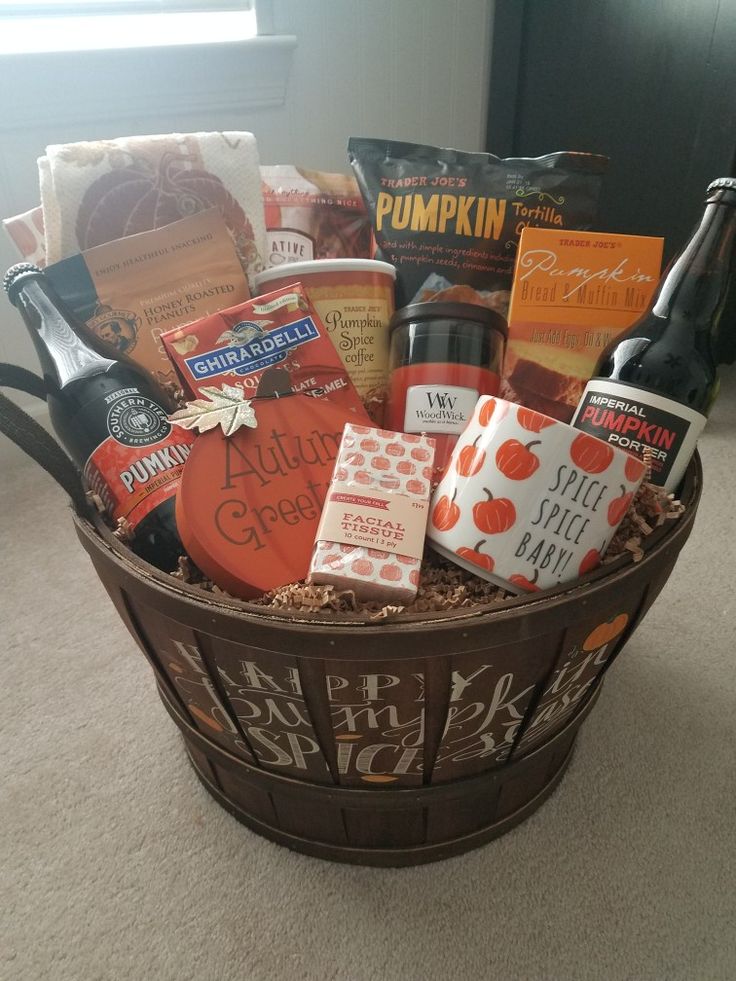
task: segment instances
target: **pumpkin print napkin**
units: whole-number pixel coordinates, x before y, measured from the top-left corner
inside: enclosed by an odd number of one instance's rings
[[[42,210],[40,205],[24,213],[3,220],[2,224],[21,257],[27,261],[34,263],[42,267],[45,265],[45,243]]]
[[[263,268],[266,240],[256,139],[248,132],[222,132],[133,137],[49,146],[38,162],[46,240],[46,260],[50,264],[77,253],[125,236],[157,228],[211,207],[217,207],[228,225],[252,289],[255,274]]]

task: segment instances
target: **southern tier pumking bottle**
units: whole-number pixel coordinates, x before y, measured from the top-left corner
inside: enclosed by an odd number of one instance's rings
[[[577,408],[572,425],[640,456],[647,447],[651,452],[653,482],[673,492],[682,478],[719,388],[714,351],[720,316],[727,297],[736,243],[736,178],[721,178],[708,185],[706,208],[696,230],[659,285],[649,310],[629,330],[618,336],[604,352]]]
[[[177,533],[174,515],[174,498],[192,440],[191,434],[170,425],[159,395],[139,368],[103,357],[86,345],[73,329],[74,320],[40,269],[26,262],[13,266],[5,276],[3,286],[29,329],[42,366],[52,424],[64,447],[83,472],[87,487],[99,497],[112,520],[125,519],[133,531],[131,547],[142,558],[167,572],[174,569],[183,550]]]

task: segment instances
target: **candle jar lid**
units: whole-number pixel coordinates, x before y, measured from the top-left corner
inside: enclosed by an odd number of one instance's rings
[[[508,327],[503,317],[495,311],[477,304],[460,303],[425,302],[408,305],[395,312],[389,324],[394,352],[394,367],[404,364],[428,362],[445,362],[484,365],[494,361],[494,351],[503,346],[508,334]],[[405,327],[409,328],[399,345],[400,352],[396,350],[396,331]]]

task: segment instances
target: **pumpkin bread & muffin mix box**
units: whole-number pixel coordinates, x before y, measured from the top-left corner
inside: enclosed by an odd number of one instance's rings
[[[663,238],[527,227],[521,233],[509,310],[509,331],[501,396],[565,422],[570,421],[604,348],[645,311],[660,278]]]

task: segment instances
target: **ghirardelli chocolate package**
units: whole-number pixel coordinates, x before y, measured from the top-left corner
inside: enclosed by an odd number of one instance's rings
[[[249,397],[256,395],[265,372],[270,369],[284,369],[288,380],[287,389],[326,399],[352,412],[354,422],[369,422],[362,402],[333,343],[301,284],[294,284],[224,310],[164,335],[163,341],[187,397],[196,397],[206,389],[221,388],[225,385],[240,385]]]
[[[394,141],[352,137],[348,145],[349,157],[372,220],[379,258],[397,266],[397,308],[413,302],[435,301],[480,303],[506,316],[518,240],[523,227],[582,229],[592,227],[607,157],[585,153],[558,152],[535,158],[500,158],[488,153],[462,151]]]
[[[217,209],[210,209],[155,230],[134,235],[101,245],[46,267],[46,274],[61,297],[86,327],[95,346],[116,359],[131,360],[145,370],[160,384],[175,382],[175,375],[160,339],[163,332],[247,299],[249,295],[248,283],[226,224]]]

